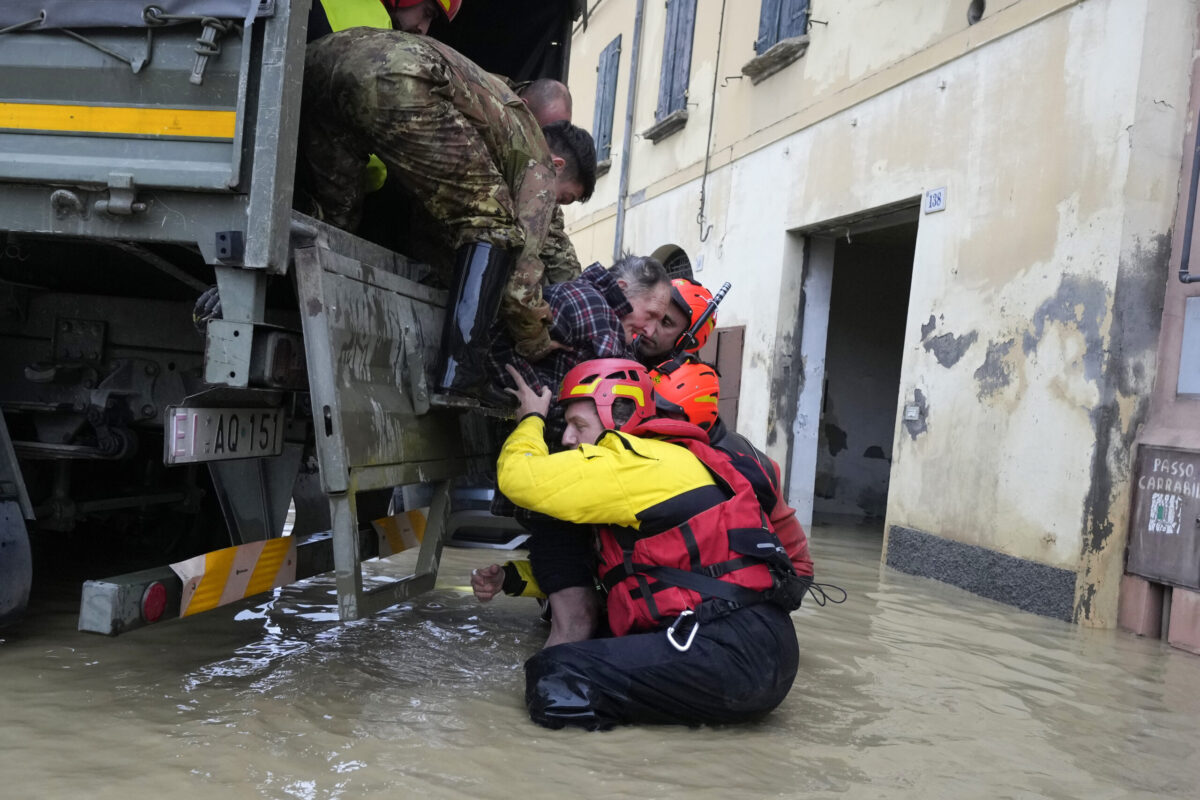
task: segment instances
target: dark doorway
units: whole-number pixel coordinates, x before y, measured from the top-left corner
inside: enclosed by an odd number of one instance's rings
[[[841,235],[835,240],[825,366],[814,489],[814,518],[838,515],[878,520],[885,516],[899,395],[902,357],[917,232],[916,221]]]

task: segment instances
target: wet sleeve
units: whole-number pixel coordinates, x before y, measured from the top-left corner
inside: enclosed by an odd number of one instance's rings
[[[551,352],[549,329],[553,319],[551,311],[542,294],[541,279],[543,268],[538,258],[529,258],[522,254],[515,263],[501,305],[501,316],[514,344],[514,348],[518,355],[531,362],[539,361]]]
[[[504,576],[502,591],[505,595],[519,597],[546,598],[545,594],[541,589],[532,571],[531,563],[527,560],[521,561],[508,561],[503,566]]]
[[[501,305],[501,317],[513,340],[517,353],[530,361],[538,361],[550,352],[549,327],[552,323],[552,314],[541,292],[545,269],[540,255],[556,209],[555,183],[553,168],[529,157],[513,194],[516,221],[524,236],[524,245],[514,264]]]
[[[814,567],[809,551],[807,537],[792,508],[788,505],[782,493],[777,490],[776,502],[769,515],[770,521],[777,537],[787,552],[797,574],[810,577],[814,575]],[[775,473],[775,486],[779,486],[780,472],[778,464],[772,460],[771,463]]]
[[[504,443],[497,464],[498,489],[517,506],[564,521],[585,524],[613,524],[637,527],[640,523],[634,503],[623,484],[629,476],[622,462],[641,456],[598,446],[589,446],[550,455],[544,437],[545,422],[540,416],[532,415],[522,420]]]

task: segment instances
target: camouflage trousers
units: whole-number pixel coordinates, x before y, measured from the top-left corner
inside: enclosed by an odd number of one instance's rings
[[[298,180],[300,203],[311,200],[310,213],[343,229],[356,230],[361,219],[365,191],[363,177],[368,156],[373,152],[387,167],[389,180],[398,181],[404,193],[423,206],[425,219],[437,220],[442,244],[453,249],[472,242],[484,242],[519,250],[525,245],[523,232],[516,223],[512,190],[474,124],[455,106],[445,67],[418,45],[399,42],[386,53],[357,51],[354,40],[327,36],[309,45],[306,62]]]

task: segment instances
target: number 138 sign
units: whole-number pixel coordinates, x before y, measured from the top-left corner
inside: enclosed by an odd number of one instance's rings
[[[926,214],[938,212],[945,210],[947,202],[947,191],[945,187],[931,189],[926,191],[924,196],[923,211]]]

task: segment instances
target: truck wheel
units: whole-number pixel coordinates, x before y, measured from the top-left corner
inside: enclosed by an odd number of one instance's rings
[[[27,530],[18,503],[12,501],[0,502],[0,627],[15,622],[23,616],[28,602],[33,573],[32,555]]]

